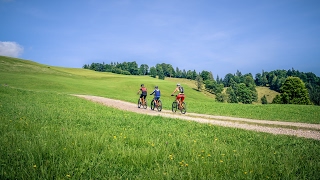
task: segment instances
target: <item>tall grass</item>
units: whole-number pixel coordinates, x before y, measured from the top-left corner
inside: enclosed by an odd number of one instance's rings
[[[320,175],[320,141],[279,135],[273,135],[242,130],[215,126],[154,116],[136,114],[107,107],[65,94],[53,92],[39,92],[0,86],[0,179],[125,179],[317,179]]]

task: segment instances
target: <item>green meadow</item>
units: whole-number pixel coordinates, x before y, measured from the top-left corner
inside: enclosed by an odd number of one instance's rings
[[[175,79],[160,80],[145,76],[129,76],[97,72],[75,68],[54,67],[24,60],[0,56],[0,175],[0,179],[318,179],[320,175],[320,141],[290,136],[277,135],[209,125],[175,119],[143,115],[111,108],[76,97],[70,94],[85,94],[106,97],[136,103],[138,99],[137,91],[143,82],[151,93],[154,86],[158,85],[162,93],[161,99],[165,109],[169,109],[174,98],[170,96],[175,87]],[[295,122],[320,123],[320,107],[316,106],[257,104],[252,105],[217,103],[212,96],[206,94],[193,89],[192,82],[184,82],[179,82],[185,87],[188,112],[272,120]],[[149,103],[153,97],[148,96]]]

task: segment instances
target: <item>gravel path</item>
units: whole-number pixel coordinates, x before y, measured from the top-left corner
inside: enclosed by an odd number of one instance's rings
[[[166,110],[162,110],[161,112],[153,111],[148,107],[148,109],[137,108],[137,105],[132,103],[102,97],[86,95],[73,95],[82,98],[108,106],[120,109],[137,113],[150,115],[155,116],[159,116],[171,118],[178,118],[176,119],[195,121],[201,123],[205,123],[227,127],[237,128],[249,130],[274,134],[278,134],[289,135],[320,140],[320,124],[310,124],[304,123],[286,122],[275,121],[261,120],[256,120],[250,119],[229,117],[223,116],[217,116],[201,114],[191,113],[182,114],[178,112],[176,113]]]

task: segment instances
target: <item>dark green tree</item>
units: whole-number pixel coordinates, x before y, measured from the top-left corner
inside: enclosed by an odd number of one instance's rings
[[[138,64],[137,65],[136,61],[132,61],[134,62],[129,62],[127,63],[128,69],[125,70],[129,71],[132,75],[139,75],[139,71]]]
[[[163,79],[164,80],[165,79],[165,75],[161,64],[156,64],[156,68],[158,77],[158,79]]]
[[[217,95],[217,94],[222,92],[223,90],[223,86],[224,88],[223,84],[219,84],[214,80],[206,80],[205,83],[205,87],[209,92]]]
[[[141,75],[147,75],[148,74],[149,66],[146,64],[141,64],[139,70]]]
[[[192,76],[192,80],[195,80],[197,76],[197,72],[194,70],[193,69]]]
[[[281,95],[280,95],[282,103],[285,104],[303,104],[307,105],[311,103],[310,102],[308,91],[303,81],[298,77],[288,77],[285,81],[283,85],[281,86],[280,91]]]
[[[200,74],[201,78],[202,76],[203,81],[210,80],[211,80],[211,76],[213,79],[212,74],[212,72],[210,76],[210,72],[203,70]]]
[[[280,95],[277,94],[274,99],[273,98],[272,104],[282,104],[282,101]]]
[[[253,93],[249,90],[251,89],[247,87],[244,83],[240,83],[239,85],[238,83],[238,89],[236,93],[237,97],[238,97],[238,101],[244,104],[251,104],[253,99],[252,94]]]
[[[185,78],[189,79],[192,79],[192,72],[193,71],[189,70],[187,72],[187,77]]]
[[[320,105],[320,86],[316,84],[307,83],[309,84],[307,84],[308,88],[308,91],[310,96],[310,100],[316,105]]]
[[[182,78],[182,74],[181,70],[177,67],[176,66],[175,77],[178,78]]]
[[[264,95],[261,99],[261,103],[264,104],[268,104],[266,96]]]
[[[230,73],[228,73],[225,77],[223,81],[223,83],[225,87],[229,87],[230,85],[231,78],[232,79],[234,79],[234,75]]]
[[[182,71],[182,78],[186,78],[187,76],[186,70],[184,68]]]
[[[226,94],[222,93],[218,93],[217,95],[216,93],[216,99],[215,97],[216,101],[221,102],[225,102],[227,98]]]
[[[255,86],[255,83],[252,76],[250,75],[246,75],[245,77],[244,75],[243,82],[247,87],[251,86]]]
[[[203,79],[199,74],[196,78],[195,82],[198,90],[201,91],[203,84]]]
[[[255,76],[255,82],[256,86],[261,86],[262,84],[262,77],[260,73],[257,73]]]
[[[238,103],[238,99],[237,96],[232,87],[228,87],[226,91],[226,92],[228,96],[228,100],[226,100],[230,103]]]
[[[150,69],[150,75],[151,77],[156,78],[157,74],[157,72],[156,68],[152,66]]]

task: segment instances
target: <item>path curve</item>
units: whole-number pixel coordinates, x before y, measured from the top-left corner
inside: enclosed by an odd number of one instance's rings
[[[161,112],[155,111],[150,110],[150,108],[146,109],[138,108],[136,104],[131,103],[119,100],[102,97],[87,95],[73,95],[81,98],[119,109],[147,115],[158,116],[194,121],[201,123],[205,123],[227,127],[238,128],[242,129],[268,133],[275,134],[289,135],[320,140],[320,124],[297,123],[293,122],[270,121],[266,120],[257,120],[251,119],[220,116],[192,113],[180,114],[182,113],[174,113],[170,111],[166,110],[162,110]]]

